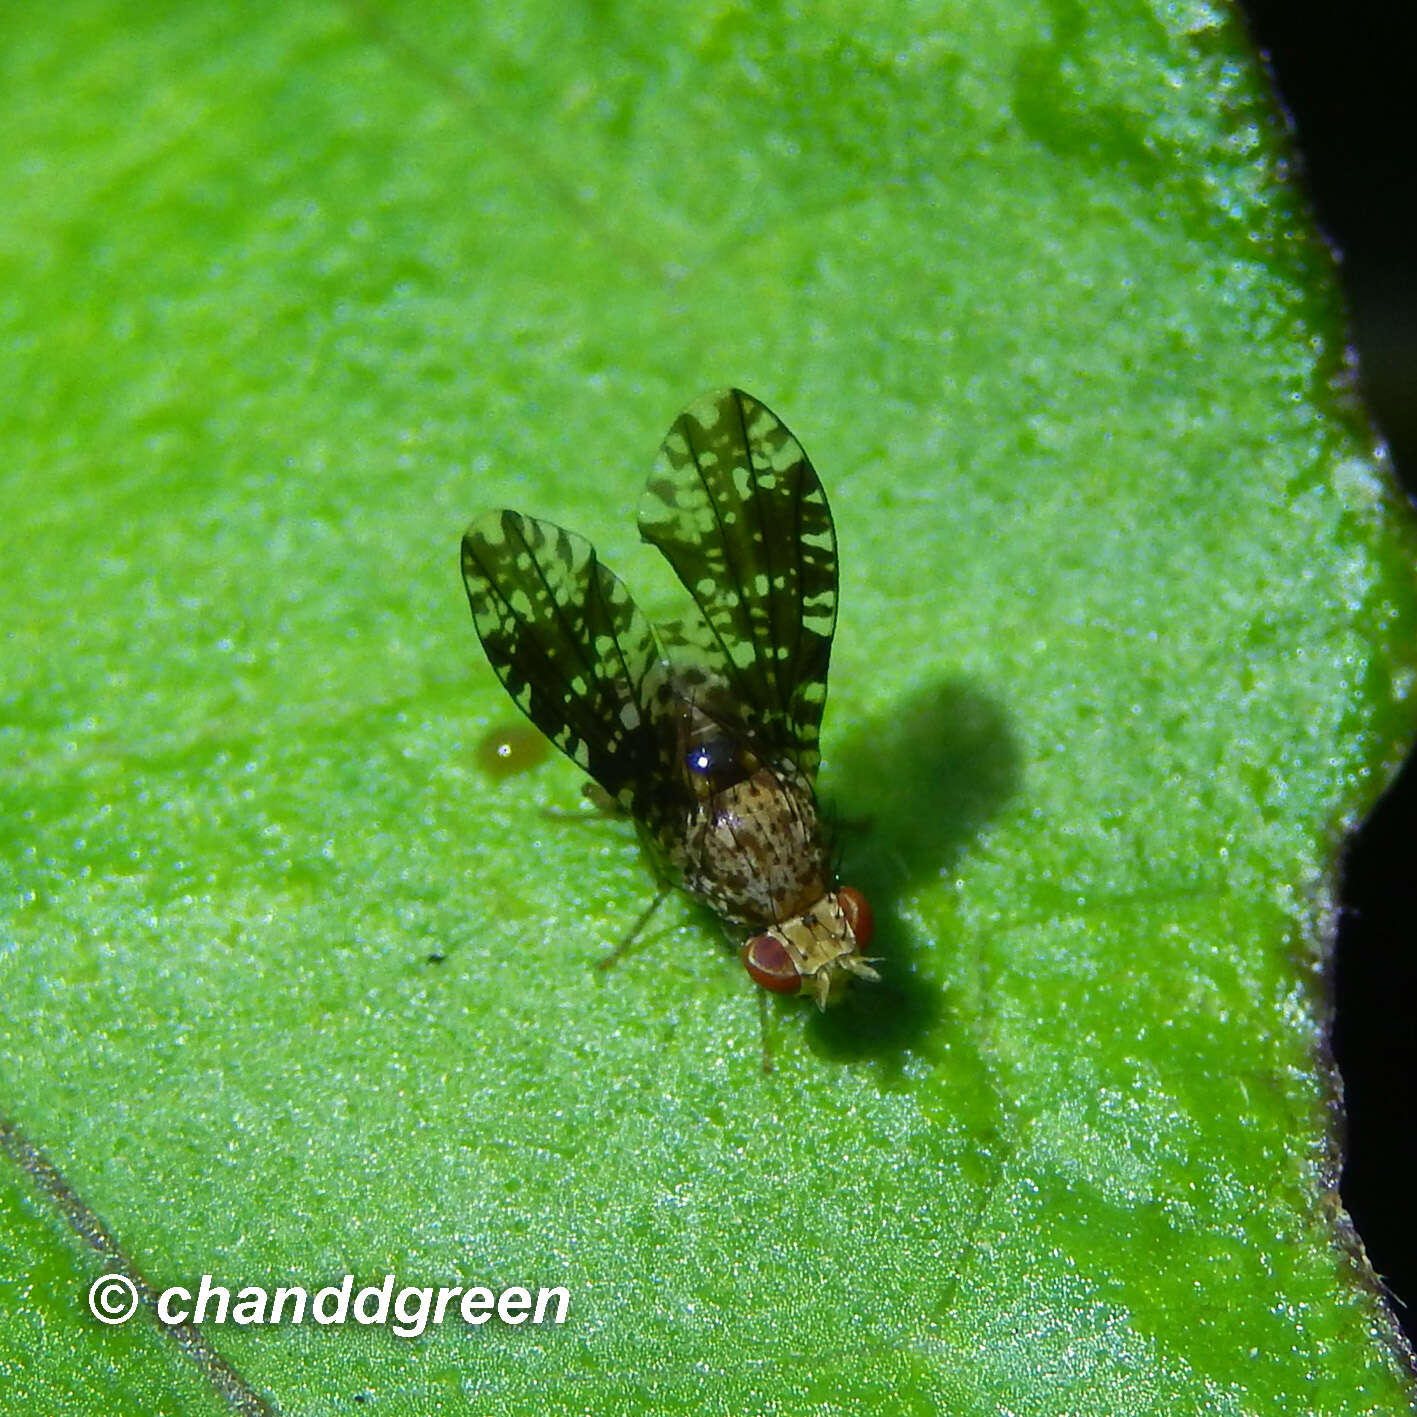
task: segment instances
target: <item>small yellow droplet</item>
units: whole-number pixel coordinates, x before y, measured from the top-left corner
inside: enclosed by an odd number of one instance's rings
[[[514,724],[495,727],[487,732],[478,743],[475,750],[476,763],[488,775],[500,780],[528,771],[540,765],[548,757],[550,746],[546,738],[533,726]]]

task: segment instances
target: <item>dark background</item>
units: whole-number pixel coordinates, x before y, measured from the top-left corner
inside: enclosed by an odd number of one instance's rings
[[[1305,180],[1322,229],[1338,251],[1365,401],[1389,448],[1408,499],[1417,495],[1417,117],[1417,53],[1411,48],[1403,6],[1371,0],[1336,6],[1309,0],[1250,0],[1242,6],[1256,44],[1267,54],[1278,93],[1291,117]],[[1336,968],[1337,1012],[1332,1045],[1344,1079],[1349,1138],[1341,1191],[1373,1265],[1395,1294],[1397,1312],[1410,1339],[1416,1338],[1417,1286],[1412,1240],[1414,1133],[1417,1128],[1417,896],[1417,764],[1411,759],[1352,843],[1346,856]]]

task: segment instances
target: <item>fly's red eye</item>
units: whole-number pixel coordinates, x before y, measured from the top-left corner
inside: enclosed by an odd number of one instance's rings
[[[851,930],[858,949],[863,950],[869,944],[874,932],[874,920],[870,905],[863,893],[856,888],[847,886],[837,892],[837,901]]]
[[[788,951],[781,941],[768,933],[751,937],[742,947],[741,959],[751,978],[763,989],[776,993],[799,993],[801,988],[801,977]]]

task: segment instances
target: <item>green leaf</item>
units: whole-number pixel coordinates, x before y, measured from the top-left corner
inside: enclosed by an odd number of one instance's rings
[[[1352,394],[1330,263],[1285,173],[1283,130],[1229,14],[1198,3],[743,6],[113,7],[65,1],[11,17],[2,41],[3,616],[0,1101],[7,1141],[0,1372],[25,1411],[281,1411],[1158,1413],[1400,1413],[1414,1400],[1405,1346],[1337,1200],[1337,1092],[1323,1033],[1336,849],[1412,735],[1413,537]],[[547,815],[576,805],[580,775],[560,758],[489,773],[478,744],[516,716],[479,652],[458,577],[458,536],[476,514],[507,505],[586,535],[652,615],[675,611],[673,578],[635,538],[633,510],[668,422],[698,392],[733,383],[766,400],[804,442],[832,498],[844,570],[821,785],[839,813],[845,876],[874,899],[885,980],[826,1016],[774,1004],[775,1074],[761,1075],[757,1005],[712,922],[678,902],[616,970],[592,968],[650,898],[628,827]],[[143,1312],[120,1330],[87,1317],[87,1284],[114,1265],[163,1287],[369,1284],[567,1287],[564,1325],[442,1322],[414,1341],[365,1325],[202,1326],[237,1387]]]

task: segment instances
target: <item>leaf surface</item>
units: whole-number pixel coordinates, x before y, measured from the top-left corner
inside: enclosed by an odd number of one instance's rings
[[[202,1332],[250,1388],[287,1413],[452,1408],[497,1412],[1400,1413],[1414,1398],[1405,1350],[1338,1206],[1335,1091],[1322,1033],[1335,852],[1412,734],[1413,536],[1352,397],[1330,264],[1284,172],[1284,136],[1235,23],[1205,3],[773,7],[149,7],[141,17],[65,0],[6,26],[0,272],[7,395],[1,402],[0,1106],[153,1286],[365,1284],[568,1287],[564,1326],[446,1321],[412,1342],[375,1327],[207,1325]],[[509,506],[583,534],[655,619],[682,606],[670,571],[636,536],[634,510],[668,421],[699,390],[735,384],[769,403],[805,444],[832,501],[843,574],[819,785],[838,810],[845,876],[874,900],[885,981],[824,1017],[773,1006],[777,1072],[763,1077],[751,989],[707,918],[677,904],[615,971],[592,968],[646,904],[650,885],[627,827],[548,817],[576,804],[580,775],[561,759],[499,777],[479,766],[478,743],[516,718],[478,647],[458,576],[457,539],[474,515]],[[219,1412],[224,1400],[147,1315],[101,1330],[82,1300],[103,1259],[73,1234],[16,1151],[6,1174],[0,1372],[32,1410]]]

